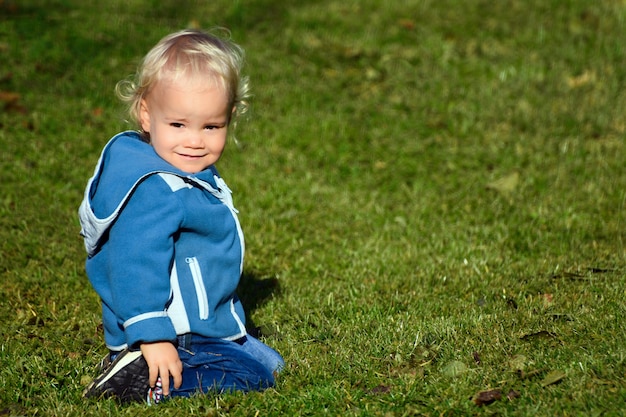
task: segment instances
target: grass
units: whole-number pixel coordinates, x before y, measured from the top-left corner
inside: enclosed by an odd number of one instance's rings
[[[351,0],[202,2],[189,0],[84,2],[72,0],[0,0],[0,274],[0,415],[381,415],[620,415],[626,404],[625,260],[626,192],[625,159],[626,3],[620,0],[400,1]],[[86,402],[80,396],[105,351],[99,327],[99,304],[83,272],[84,254],[75,212],[100,150],[111,135],[128,127],[112,87],[133,71],[139,59],[162,35],[189,25],[227,27],[248,53],[248,70],[255,93],[251,117],[236,131],[241,147],[232,143],[218,166],[234,192],[247,240],[247,260],[241,291],[253,326],[261,327],[267,342],[283,354],[288,364],[276,388],[266,392],[179,400],[151,409],[142,405],[120,406],[111,401]],[[478,392],[499,389],[502,398],[479,407]]]

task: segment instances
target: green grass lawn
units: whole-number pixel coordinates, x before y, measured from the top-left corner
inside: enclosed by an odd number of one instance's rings
[[[0,0],[0,416],[349,415],[385,416],[518,415],[615,416],[626,410],[626,233],[626,145],[626,2],[622,0],[478,0],[158,1]],[[254,97],[249,119],[241,124],[218,167],[233,191],[247,239],[247,255],[241,295],[248,309],[250,326],[261,328],[265,341],[284,355],[287,365],[275,388],[262,393],[223,395],[172,401],[156,408],[82,400],[81,393],[106,351],[101,335],[99,303],[84,274],[84,252],[76,212],[102,146],[117,132],[130,127],[113,91],[116,82],[132,73],[141,57],[165,34],[188,26],[227,27],[246,50]]]

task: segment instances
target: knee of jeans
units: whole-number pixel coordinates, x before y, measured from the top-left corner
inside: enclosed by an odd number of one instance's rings
[[[275,373],[279,373],[284,369],[285,365],[284,358],[283,360],[282,355],[277,362],[277,364],[274,370]]]

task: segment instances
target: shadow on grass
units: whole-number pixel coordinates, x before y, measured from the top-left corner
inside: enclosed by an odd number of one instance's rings
[[[246,312],[246,326],[250,334],[255,337],[264,336],[271,336],[275,333],[271,326],[262,324],[258,326],[250,317],[251,313],[265,304],[270,299],[281,292],[278,279],[271,277],[261,276],[255,272],[248,272],[244,271],[237,292],[240,299]]]

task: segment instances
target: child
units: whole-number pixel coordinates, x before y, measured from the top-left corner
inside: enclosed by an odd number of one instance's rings
[[[118,93],[130,106],[130,116],[141,128],[140,132],[128,131],[114,136],[103,150],[93,176],[89,181],[79,213],[87,253],[86,270],[91,283],[101,299],[105,341],[110,352],[103,362],[103,373],[85,389],[85,397],[115,397],[123,401],[144,401],[156,403],[169,396],[189,396],[197,392],[264,389],[274,385],[274,375],[285,365],[280,354],[246,333],[244,309],[235,293],[243,267],[244,241],[229,189],[214,167],[225,147],[229,125],[245,110],[248,93],[247,78],[240,75],[244,54],[236,44],[208,33],[186,30],[166,36],[146,55],[138,71],[136,81],[118,84]]]

